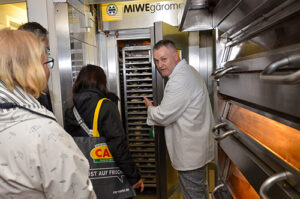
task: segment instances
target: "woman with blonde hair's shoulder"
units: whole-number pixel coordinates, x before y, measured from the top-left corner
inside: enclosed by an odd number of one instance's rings
[[[74,199],[79,198],[96,198],[90,181],[88,177],[89,171],[89,167],[88,162],[72,139],[56,121],[55,116],[36,100],[45,89],[47,85],[46,75],[43,66],[47,60],[43,43],[33,34],[27,31],[3,29],[0,32],[0,138],[0,198],[11,198],[18,199],[29,198],[33,199],[54,198]]]

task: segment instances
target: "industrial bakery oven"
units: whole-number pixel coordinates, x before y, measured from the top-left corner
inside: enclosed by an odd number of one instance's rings
[[[300,1],[286,0],[254,0],[238,1],[220,0],[213,10],[213,22],[216,29],[216,46],[217,70],[211,75],[214,80],[215,110],[216,125],[212,132],[216,141],[216,157],[215,161],[217,176],[217,185],[212,194],[213,198],[235,198],[250,199],[261,198],[284,199],[300,198],[300,22]]]

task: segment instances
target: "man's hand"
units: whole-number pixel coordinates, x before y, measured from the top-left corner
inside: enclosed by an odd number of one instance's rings
[[[140,187],[140,192],[143,192],[144,188],[144,184],[142,179],[140,179],[137,183],[133,185],[133,188],[136,189]]]
[[[146,97],[144,97],[145,104],[148,109],[149,106],[153,106],[152,102]]]

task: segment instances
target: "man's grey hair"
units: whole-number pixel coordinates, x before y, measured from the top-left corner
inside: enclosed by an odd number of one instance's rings
[[[161,40],[155,44],[153,48],[153,50],[159,50],[160,48],[164,46],[170,49],[172,49],[176,50],[176,46],[174,42],[170,40]]]
[[[26,23],[22,25],[17,29],[22,30],[34,33],[37,36],[43,41],[45,41],[48,34],[48,32],[43,26],[36,22],[30,22]]]

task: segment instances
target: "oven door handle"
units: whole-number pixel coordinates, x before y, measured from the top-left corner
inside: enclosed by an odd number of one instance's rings
[[[226,126],[228,124],[225,122],[221,122],[223,123],[220,123],[214,126],[212,130],[212,132],[214,132],[215,133],[218,129]]]
[[[232,135],[238,132],[235,130],[230,130],[228,131],[227,131],[221,135],[218,135],[214,134],[214,138],[216,141],[220,141],[224,139],[230,135]]]
[[[300,83],[300,70],[297,71],[291,74],[287,75],[280,76],[278,75],[265,75],[261,74],[260,77],[260,79],[266,82],[281,84],[296,84]]]
[[[300,83],[300,70],[297,71],[291,74],[285,75],[272,75],[272,73],[276,71],[278,69],[284,66],[293,65],[297,66],[298,68],[300,65],[300,54],[296,54],[298,55],[292,55],[290,56],[276,61],[267,66],[261,73],[260,75],[260,79],[266,82],[281,84],[295,84]]]
[[[220,184],[214,188],[211,194],[212,198],[213,199],[218,199],[215,197],[215,193],[220,189],[225,186],[224,184]]]
[[[214,71],[210,76],[210,77],[214,79],[215,75],[222,71],[226,69],[226,67],[221,67],[223,68],[220,68]]]
[[[217,80],[221,78],[229,72],[230,72],[240,67],[236,66],[231,66],[229,67],[223,68],[218,70],[214,72],[211,76],[214,80]]]
[[[271,176],[264,181],[260,188],[259,192],[262,199],[271,199],[267,195],[268,190],[275,184],[280,181],[287,180],[289,178],[293,177],[293,174],[287,171],[286,171],[279,173],[272,176]]]
[[[238,68],[238,66],[233,66],[226,68],[223,70],[219,72],[214,76],[214,80],[217,80],[221,78],[229,72],[230,72]]]

